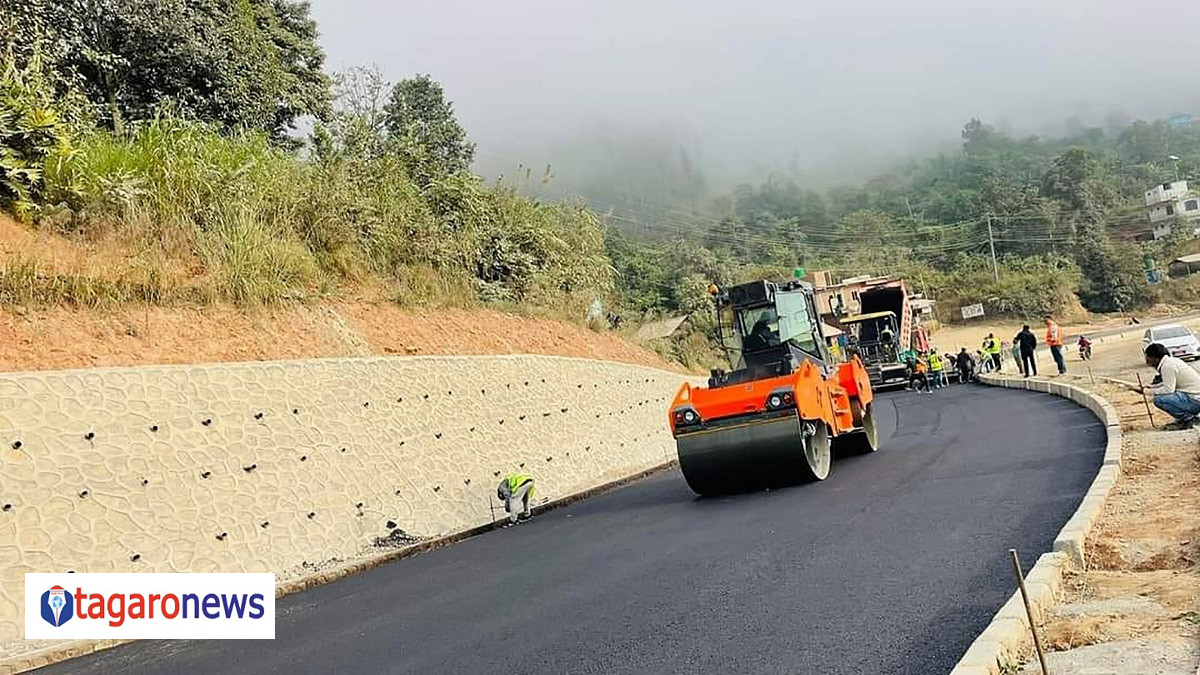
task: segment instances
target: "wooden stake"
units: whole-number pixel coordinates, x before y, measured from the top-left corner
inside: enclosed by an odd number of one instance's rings
[[[1152,428],[1157,429],[1157,427],[1154,421],[1150,406],[1144,390],[1143,382],[1140,373],[1136,374],[1138,380],[1139,390],[1142,396],[1143,400]]]
[[[1043,675],[1051,675],[1047,667],[1044,652],[1037,629],[1030,603],[1028,597],[1017,551],[1011,548],[1009,552],[1020,591],[1028,617],[1031,633]]]

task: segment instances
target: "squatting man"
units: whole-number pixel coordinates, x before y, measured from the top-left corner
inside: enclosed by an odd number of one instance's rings
[[[1156,369],[1158,374],[1151,385],[1133,388],[1139,393],[1152,394],[1154,405],[1173,417],[1174,421],[1163,428],[1170,430],[1190,429],[1195,425],[1200,414],[1200,373],[1180,359],[1170,355],[1168,349],[1162,344],[1154,343],[1147,346],[1144,352],[1146,365]]]

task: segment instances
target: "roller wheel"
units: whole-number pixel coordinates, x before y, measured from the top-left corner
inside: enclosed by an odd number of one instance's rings
[[[811,434],[805,433],[803,437],[803,452],[804,464],[801,468],[804,478],[811,481],[818,481],[826,479],[830,472],[832,461],[831,441],[828,426],[823,422],[802,422],[802,428],[813,429],[807,425],[812,424],[815,429]]]
[[[829,428],[823,420],[808,421],[787,416],[773,421],[678,437],[677,444],[681,471],[690,488],[699,495],[716,495],[778,487],[824,479],[829,475],[832,458]]]
[[[860,429],[842,436],[836,439],[838,452],[849,455],[874,453],[879,446],[878,431],[873,412],[873,404],[868,404],[864,410],[858,400],[852,400],[850,405],[855,422]]]

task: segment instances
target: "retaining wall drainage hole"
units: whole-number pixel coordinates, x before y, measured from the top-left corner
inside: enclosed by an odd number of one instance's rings
[[[159,426],[157,425],[153,425],[148,429],[152,432],[155,433],[159,430]]]
[[[88,490],[84,490],[79,493],[79,497],[82,499],[87,497],[89,493]]]
[[[22,441],[18,440],[17,440],[12,443],[12,448],[15,449],[19,449],[23,446]]]
[[[207,426],[211,425],[213,419],[209,418],[202,421],[202,425]]]
[[[141,559],[141,555],[137,553],[136,553],[131,556],[131,561],[136,562]]]
[[[224,541],[227,536],[227,532],[223,532],[216,535],[216,539],[220,541]]]
[[[88,431],[84,436],[85,440],[92,441],[95,437],[95,433],[91,431]]]

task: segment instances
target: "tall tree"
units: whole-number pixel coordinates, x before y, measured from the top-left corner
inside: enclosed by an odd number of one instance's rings
[[[455,117],[452,103],[445,98],[442,86],[428,75],[420,75],[399,81],[393,89],[386,111],[386,125],[390,136],[410,162],[415,177],[428,180],[437,175],[447,175],[468,171],[474,158],[475,145],[468,140],[466,133]]]
[[[329,108],[330,80],[322,71],[324,56],[316,41],[317,32],[307,4],[288,0],[36,0],[18,4],[16,35],[32,37],[34,46],[16,54],[19,60],[40,51],[49,67],[60,74],[62,85],[74,87],[86,94],[108,125],[119,133],[127,120],[147,118],[165,106],[182,115],[235,128],[262,130],[282,139],[298,117],[306,115],[325,116]]]

